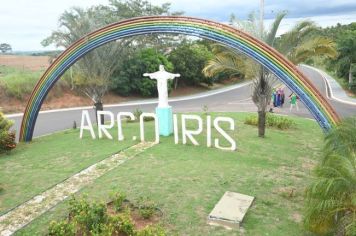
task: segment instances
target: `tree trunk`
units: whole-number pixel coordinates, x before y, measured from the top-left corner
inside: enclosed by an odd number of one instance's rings
[[[178,77],[175,78],[174,89],[176,90],[178,86]]]
[[[95,111],[95,115],[97,124],[99,124],[98,121],[98,117],[97,115],[98,111],[103,111],[103,105],[101,101],[97,101],[99,102],[94,103]],[[101,124],[104,124],[104,115],[101,115]]]
[[[265,130],[266,116],[266,112],[264,111],[258,111],[258,136],[264,138],[265,134]]]
[[[349,86],[351,87],[353,84],[352,67],[352,65],[354,64],[350,63],[349,74]]]

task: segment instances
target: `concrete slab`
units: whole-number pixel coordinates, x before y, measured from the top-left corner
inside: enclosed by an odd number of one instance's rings
[[[245,215],[252,204],[254,200],[254,197],[238,193],[232,192],[227,191],[215,206],[211,213],[209,214],[208,218],[207,223],[211,225],[222,226],[228,229],[239,229],[241,223]]]

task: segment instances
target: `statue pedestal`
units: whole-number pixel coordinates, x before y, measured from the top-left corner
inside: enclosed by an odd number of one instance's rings
[[[159,134],[163,136],[168,136],[172,134],[173,132],[173,116],[172,107],[170,106],[166,107],[157,107],[156,110],[156,114],[158,118],[159,128]]]

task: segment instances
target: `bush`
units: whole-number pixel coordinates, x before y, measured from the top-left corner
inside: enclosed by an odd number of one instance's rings
[[[155,206],[154,202],[147,198],[140,198],[138,205],[139,210],[139,214],[145,219],[147,219],[151,218],[154,213],[155,213],[156,209],[156,204]]]
[[[119,213],[107,209],[107,205],[99,203],[90,203],[84,198],[78,199],[73,198],[69,200],[69,215],[68,220],[65,220],[57,222],[51,222],[49,227],[48,234],[53,236],[90,235],[105,235],[109,236],[114,235],[130,236],[134,235],[145,236],[166,236],[164,230],[160,227],[152,225],[148,226],[142,230],[135,230],[135,224],[131,217],[131,208],[127,208],[124,212],[120,211]],[[140,208],[145,209],[144,218],[149,218],[155,212],[155,207],[153,203],[146,198],[146,199],[140,201]],[[114,205],[122,207],[122,204],[125,198],[125,195],[121,193],[115,193],[113,201]]]
[[[151,79],[142,75],[145,73],[151,73],[156,71],[159,69],[159,65],[164,65],[167,71],[173,71],[173,66],[164,55],[158,52],[152,48],[147,48],[137,52],[128,59],[123,66],[119,67],[113,74],[111,79],[112,85],[112,90],[118,94],[126,96],[134,94],[138,94],[146,97],[153,96],[157,96],[158,93],[156,80]],[[169,80],[168,85],[168,89],[170,90],[172,84]]]
[[[70,223],[67,221],[63,220],[58,222],[54,221],[51,222],[49,227],[48,234],[50,236],[72,236],[76,235],[75,228],[74,224]]]
[[[0,153],[1,153],[12,150],[13,149],[16,147],[16,143],[15,140],[16,136],[15,132],[11,131],[10,130],[13,124],[13,122],[5,118],[4,116],[0,111]]]
[[[173,63],[176,71],[181,74],[180,78],[176,79],[176,85],[198,85],[201,83],[205,83],[212,86],[213,79],[205,76],[202,71],[208,61],[214,57],[213,53],[209,49],[209,41],[204,41],[200,41],[188,42],[184,41],[176,48],[171,52],[169,56],[169,60]]]
[[[85,198],[78,200],[74,198],[69,201],[70,209],[70,215],[74,221],[79,225],[81,229],[87,232],[91,232],[100,233],[101,224],[105,223],[107,219],[106,207],[105,204],[100,203],[96,203],[90,204]]]
[[[120,192],[115,192],[117,193],[112,194],[113,203],[116,211],[120,211],[122,209],[122,205],[126,197],[126,195],[125,194]]]
[[[283,130],[289,129],[295,125],[295,122],[287,117],[275,115],[268,113],[266,115],[266,126],[269,127],[274,127]],[[258,119],[257,115],[251,115],[246,118],[244,123],[250,125],[258,126]]]

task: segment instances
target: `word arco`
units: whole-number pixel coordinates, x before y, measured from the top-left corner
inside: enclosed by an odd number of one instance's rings
[[[173,114],[173,126],[174,140],[175,144],[179,144],[179,133],[181,133],[182,141],[183,144],[187,144],[188,139],[193,145],[199,145],[198,141],[193,137],[203,133],[203,119],[197,115],[190,115],[182,114],[180,119],[181,121],[181,128],[179,131],[178,118],[178,114]],[[214,138],[214,147],[224,150],[229,150],[233,151],[236,150],[236,142],[228,134],[225,130],[221,128],[220,124],[224,122],[228,124],[231,131],[235,131],[235,123],[233,119],[228,117],[215,117],[212,122],[211,116],[207,115],[206,118],[206,129],[207,135],[206,143],[207,147],[212,147],[212,127],[231,145],[228,147],[221,146],[219,138]],[[113,139],[112,135],[107,131],[115,126],[115,118],[113,113],[109,111],[97,111],[97,117],[98,125],[97,127],[99,139],[103,138],[104,134],[109,139]],[[141,142],[145,142],[144,123],[144,117],[153,117],[155,124],[155,143],[159,143],[160,136],[159,135],[159,128],[157,115],[153,113],[142,113],[139,118],[140,124],[140,138]],[[88,130],[90,133],[92,138],[96,140],[96,137],[89,114],[88,110],[83,110],[82,114],[80,130],[80,138],[82,139],[84,130]],[[119,112],[116,117],[118,133],[118,141],[124,140],[122,124],[122,118],[127,117],[132,120],[135,120],[135,116],[130,112]],[[187,128],[187,122],[189,120],[197,122],[198,127],[193,130]],[[106,124],[101,124],[102,116],[106,116],[108,121]],[[136,140],[137,136],[133,136],[133,140]]]

